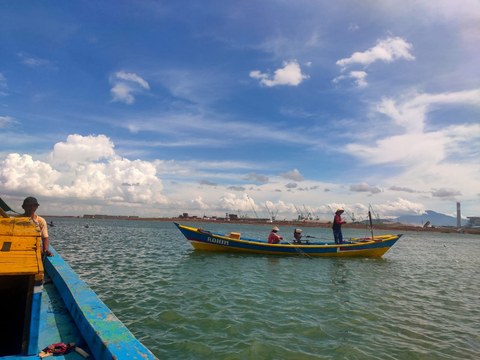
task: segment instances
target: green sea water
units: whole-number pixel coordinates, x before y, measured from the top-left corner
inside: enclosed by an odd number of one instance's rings
[[[171,222],[63,219],[46,219],[55,221],[55,226],[49,228],[51,243],[58,252],[138,339],[160,359],[431,359],[480,359],[480,235],[408,232],[380,259],[350,258],[309,258],[298,256],[275,256],[195,251]],[[214,232],[239,232],[251,238],[266,238],[270,230],[265,225],[214,224],[192,224]],[[304,228],[304,234],[332,238],[330,229]],[[344,237],[366,236],[365,231],[344,229]],[[294,227],[283,226],[280,235],[292,237]]]

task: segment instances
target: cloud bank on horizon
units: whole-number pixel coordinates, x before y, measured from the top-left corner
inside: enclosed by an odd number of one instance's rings
[[[308,1],[301,6],[267,1],[261,9],[248,1],[236,6],[218,1],[199,8],[191,5],[128,2],[121,8],[112,3],[80,3],[69,6],[56,1],[57,13],[51,13],[44,4],[32,1],[0,3],[1,56],[0,81],[0,194],[13,208],[26,196],[38,196],[44,213],[78,215],[93,213],[151,216],[174,216],[184,212],[213,215],[252,212],[252,206],[266,217],[266,206],[288,220],[296,216],[295,206],[305,205],[322,218],[330,219],[330,208],[343,207],[360,215],[366,212],[369,204],[383,217],[422,213],[429,210],[453,214],[456,201],[461,201],[463,215],[480,215],[480,71],[478,64],[480,4],[469,0],[460,5],[425,0],[382,3],[323,3]],[[107,25],[102,20],[116,12],[120,21]]]

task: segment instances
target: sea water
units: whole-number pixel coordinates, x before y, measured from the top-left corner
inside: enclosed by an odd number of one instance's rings
[[[46,218],[56,225],[49,228],[50,241],[56,250],[139,340],[160,359],[449,359],[480,359],[480,239],[478,235],[408,232],[380,259],[354,258],[308,258],[300,255],[284,256],[208,252],[195,250],[171,222],[64,219]],[[243,236],[266,239],[270,230],[269,226],[212,223],[186,224],[219,233],[241,232]],[[331,229],[303,228],[304,235],[332,238]],[[345,238],[369,236],[364,230],[343,230]],[[293,239],[293,227],[281,226],[279,235]]]

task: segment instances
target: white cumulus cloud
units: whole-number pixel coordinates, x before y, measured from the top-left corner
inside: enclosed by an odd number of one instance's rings
[[[270,75],[262,73],[259,71],[254,71],[250,72],[250,77],[257,79],[260,79],[260,83],[269,87],[272,87],[278,85],[284,85],[297,86],[304,80],[309,78],[309,75],[302,74],[300,66],[296,60],[289,62],[284,62],[284,67],[276,70],[273,79]]]
[[[88,201],[97,201],[97,204],[118,203],[125,205],[137,203],[163,204],[167,202],[166,198],[160,193],[163,189],[162,181],[157,176],[158,161],[151,162],[138,160],[131,160],[119,157],[113,151],[113,143],[105,135],[83,137],[79,135],[70,135],[65,143],[58,143],[48,158],[49,163],[35,160],[29,155],[9,154],[6,159],[0,162],[0,192],[25,195],[32,194],[60,199],[66,199]],[[54,168],[60,164],[66,164],[70,166]]]
[[[11,153],[4,160],[0,162],[0,190],[4,193],[10,192],[16,194],[20,193],[29,194],[47,195],[51,191],[60,189],[56,182],[60,178],[61,173],[55,170],[48,164],[40,161],[36,161],[29,155],[20,155],[16,153]]]
[[[409,133],[423,133],[426,115],[429,111],[434,110],[436,106],[449,104],[468,105],[473,105],[480,106],[480,89],[475,89],[460,92],[433,94],[415,94],[408,99],[398,102],[390,98],[385,98],[377,105],[376,110],[392,119],[394,123],[401,126]]]
[[[112,157],[115,155],[113,142],[104,135],[95,136],[91,135],[85,137],[77,134],[68,135],[66,142],[60,142],[54,145],[54,149],[49,156],[49,161],[54,165],[66,164],[72,166],[79,164],[87,163],[98,160]]]
[[[374,186],[370,186],[370,185],[364,182],[359,184],[350,185],[350,190],[356,192],[368,192],[372,194],[376,194],[381,192],[381,191],[378,187]]]
[[[417,203],[411,202],[402,198],[398,198],[393,201],[388,201],[386,204],[376,205],[373,206],[376,212],[383,217],[386,216],[393,216],[397,217],[403,215],[420,215],[425,213],[425,209],[424,205]]]
[[[343,69],[350,65],[357,63],[362,65],[367,66],[376,61],[379,60],[386,62],[391,62],[395,60],[403,58],[407,60],[413,60],[416,58],[409,52],[413,45],[398,37],[394,38],[390,37],[384,40],[378,40],[376,46],[369,49],[364,52],[355,52],[351,57],[342,59],[337,61],[336,64],[342,67]]]
[[[302,181],[304,180],[304,176],[296,169],[295,169],[292,171],[284,173],[281,173],[278,175],[286,179],[297,181]]]
[[[358,30],[359,28],[359,26],[355,23],[350,23],[348,29],[349,32],[353,32]]]
[[[5,76],[1,73],[0,74],[0,88],[6,88],[7,86],[7,84]]]
[[[405,134],[382,138],[367,146],[363,144],[347,144],[347,151],[372,163],[387,163],[394,162],[399,165],[426,164],[440,163],[450,153],[464,151],[463,145],[470,141],[470,149],[474,149],[473,142],[480,140],[479,124],[452,125],[436,131],[426,132],[424,130],[427,113],[442,104],[473,105],[480,106],[480,89],[475,90],[432,95],[428,94],[418,95],[408,100],[398,103],[392,99],[383,99],[376,107],[377,111],[388,116],[392,123],[402,127]]]
[[[363,71],[352,71],[347,75],[341,75],[333,79],[333,83],[337,83],[341,80],[350,78],[354,79],[355,83],[360,87],[366,87],[368,84],[365,79],[367,75],[367,73]]]
[[[375,107],[378,112],[387,115],[388,119],[385,124],[395,130],[392,134],[386,135],[383,128],[368,134],[376,139],[367,144],[358,142],[348,144],[345,148],[348,153],[363,160],[367,163],[377,165],[389,164],[404,171],[397,172],[393,178],[383,180],[392,185],[399,182],[406,188],[415,189],[420,193],[429,192],[430,188],[444,189],[461,189],[464,199],[475,195],[473,189],[477,188],[480,181],[479,151],[480,147],[480,124],[475,123],[475,117],[465,119],[465,123],[457,123],[463,119],[455,119],[456,124],[446,125],[442,123],[435,123],[435,117],[428,116],[428,123],[430,127],[426,129],[427,114],[435,110],[438,114],[445,105],[458,107],[466,105],[480,107],[480,89],[459,92],[436,94],[423,94],[406,97],[399,101],[391,99],[384,99]],[[454,192],[440,191],[434,193],[440,198],[460,196]]]
[[[236,194],[230,193],[224,193],[220,198],[216,206],[217,210],[238,212],[239,210],[243,212],[252,211],[252,205],[256,211],[260,211],[260,206],[256,205],[253,199],[249,198],[247,194],[243,194],[242,197],[237,198]]]
[[[113,86],[110,91],[112,96],[112,102],[123,102],[127,104],[133,104],[135,100],[133,94],[140,93],[145,90],[149,90],[150,88],[149,83],[134,73],[127,73],[120,71],[115,74],[110,78],[110,82]]]
[[[117,78],[137,83],[142,87],[146,89],[150,89],[149,84],[143,79],[137,75],[133,73],[126,73],[122,71],[119,72],[115,74]]]
[[[246,176],[243,180],[247,181],[262,182],[268,182],[269,180],[269,178],[267,176],[259,174],[257,174],[253,172],[252,172]]]
[[[13,118],[8,116],[0,116],[0,129],[6,127],[7,127],[11,125],[19,123]]]
[[[7,81],[5,77],[1,72],[0,75],[0,96],[6,96],[9,94],[3,90],[8,90]]]
[[[210,208],[210,206],[204,203],[204,202],[201,196],[200,196],[191,201],[190,204],[189,203],[191,209],[205,210],[209,210]]]
[[[111,159],[105,163],[90,163],[84,166],[77,167],[72,185],[65,187],[63,193],[65,197],[86,198],[101,200],[120,201],[134,203],[165,203],[166,199],[159,193],[163,188],[162,182],[156,175],[156,164],[145,161],[137,160],[133,161],[117,157],[115,159]],[[135,186],[128,186],[125,184],[135,184]]]
[[[45,67],[49,68],[54,69],[54,68],[51,61],[33,56],[26,53],[21,53],[16,54],[22,59],[21,62],[23,64],[34,68],[37,67]]]
[[[445,198],[452,198],[456,196],[460,196],[462,195],[461,192],[455,189],[439,188],[441,189],[432,189],[432,196],[436,197]]]

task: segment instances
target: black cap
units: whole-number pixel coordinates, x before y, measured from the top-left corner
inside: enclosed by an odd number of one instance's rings
[[[33,197],[27,197],[24,201],[22,206],[34,205],[38,205],[39,206],[37,199]]]

